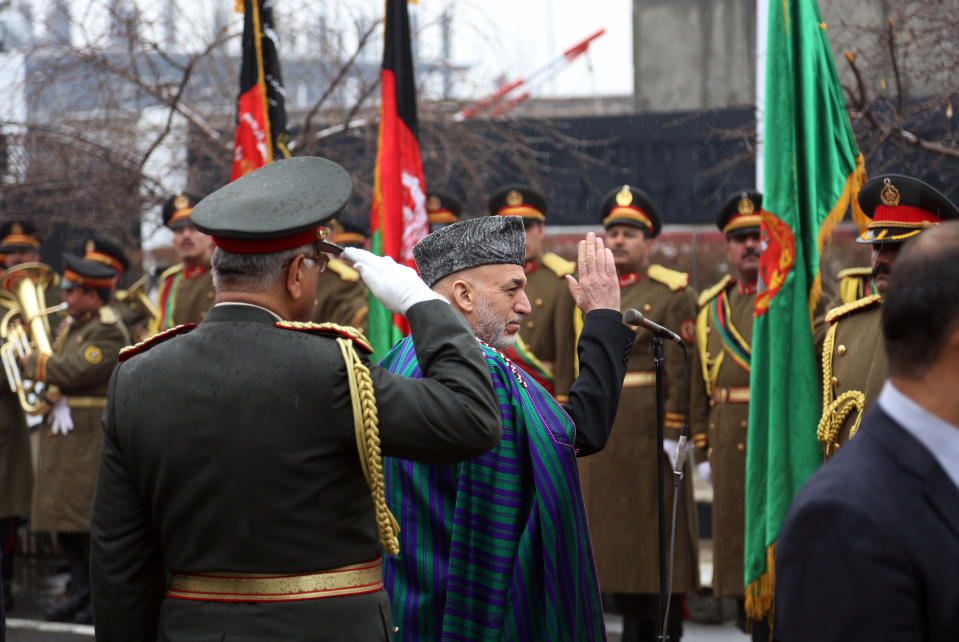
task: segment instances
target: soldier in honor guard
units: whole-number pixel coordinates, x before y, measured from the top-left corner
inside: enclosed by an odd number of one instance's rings
[[[89,583],[90,518],[101,440],[101,416],[106,403],[107,384],[121,348],[130,342],[128,333],[109,303],[116,278],[116,271],[100,262],[86,260],[76,255],[64,254],[65,270],[61,282],[69,316],[58,327],[52,346],[52,355],[36,350],[23,358],[23,373],[26,378],[45,385],[44,396],[51,404],[39,432],[38,459],[31,514],[32,530],[55,532],[70,564],[70,580],[65,594],[50,604],[44,614],[48,620],[92,623]]]
[[[707,427],[705,435],[696,435],[696,446],[707,446],[708,460],[698,464],[700,476],[713,484],[712,520],[713,572],[713,596],[735,598],[737,603],[737,626],[751,632],[754,640],[767,642],[770,638],[767,622],[754,622],[747,626],[744,608],[744,575],[745,465],[748,421],[751,343],[760,254],[760,234],[762,194],[752,191],[741,191],[732,195],[720,210],[715,223],[726,239],[726,259],[731,273],[699,294],[696,332],[699,370],[693,374],[704,394],[693,398],[708,400],[708,406],[696,411],[706,415],[703,421]]]
[[[537,380],[560,404],[569,401],[569,389],[575,378],[575,303],[570,293],[565,277],[575,272],[576,264],[553,253],[542,251],[547,210],[546,197],[528,185],[510,184],[499,189],[489,198],[489,214],[506,216],[515,215],[522,217],[526,233],[526,263],[524,267],[527,279],[526,292],[533,310],[524,320],[514,345],[507,353],[513,361]]]
[[[134,341],[144,338],[147,332],[147,327],[153,316],[144,301],[125,296],[125,292],[115,291],[111,301],[111,305],[121,319]],[[94,236],[87,239],[84,245],[84,260],[101,263],[116,271],[118,286],[130,265],[128,257],[118,244],[106,239]]]
[[[162,212],[164,224],[174,232],[174,244],[180,263],[162,273],[157,304],[158,315],[150,329],[150,335],[182,324],[199,322],[213,305],[215,296],[210,266],[213,244],[209,236],[200,232],[192,222],[191,215],[193,207],[201,198],[191,193],[186,192],[173,195],[165,202]]]
[[[872,280],[876,293],[829,310],[825,317],[825,324],[817,333],[817,350],[820,360],[823,393],[822,414],[817,430],[817,436],[823,447],[824,457],[829,458],[844,443],[856,434],[862,418],[877,397],[888,374],[887,353],[882,349],[881,320],[881,304],[887,281],[903,244],[929,227],[946,220],[959,218],[959,209],[943,194],[919,179],[897,174],[884,174],[868,180],[859,191],[858,200],[863,211],[871,220],[856,242],[872,245]]]
[[[426,206],[429,228],[430,232],[434,232],[448,225],[459,221],[462,213],[462,204],[460,200],[448,192],[437,190],[429,190],[427,196],[427,202]]]
[[[336,163],[312,156],[277,160],[231,182],[196,204],[193,222],[215,240],[213,267],[218,302],[199,324],[182,326],[124,351],[112,377],[103,422],[103,446],[92,516],[92,573],[98,640],[122,642],[133,640],[236,639],[381,642],[393,639],[390,601],[383,588],[382,555],[398,552],[395,523],[384,498],[381,456],[450,464],[479,456],[498,444],[501,434],[500,412],[484,356],[468,322],[410,268],[360,249],[349,250],[364,281],[386,308],[407,317],[425,378],[418,381],[394,375],[369,360],[371,346],[356,329],[307,322],[314,307],[316,283],[329,255],[342,249],[327,241],[326,221],[341,212],[353,190],[349,174]]]
[[[356,327],[365,333],[367,325],[368,299],[368,292],[357,271],[350,262],[338,256],[333,256],[329,260],[326,270],[320,275],[316,298],[316,306],[310,320],[319,323],[327,322]],[[331,220],[332,235],[331,240],[339,246],[365,248],[368,236],[366,230],[360,225],[344,217],[342,222],[336,219]]]
[[[6,265],[12,267],[23,263],[40,262],[40,252],[41,240],[37,234],[36,226],[29,221],[15,220],[4,222],[0,227],[0,252],[4,253]]]
[[[615,609],[624,614],[623,642],[656,640],[659,594],[657,455],[665,458],[666,506],[672,506],[672,464],[686,409],[682,347],[667,341],[665,348],[665,444],[656,444],[656,380],[651,350],[646,349],[653,335],[639,327],[628,365],[615,424],[605,450],[579,462],[600,584],[604,593],[612,594]],[[606,246],[612,249],[619,279],[623,310],[633,308],[668,328],[675,328],[692,349],[695,338],[696,297],[687,274],[649,263],[649,242],[657,237],[662,227],[661,217],[652,201],[639,189],[625,184],[610,191],[602,201],[600,218],[607,234]],[[667,632],[672,640],[679,640],[682,634],[683,594],[699,588],[698,549],[698,529],[690,482],[683,484],[677,514],[672,599]],[[697,458],[705,456],[705,448],[697,448]]]

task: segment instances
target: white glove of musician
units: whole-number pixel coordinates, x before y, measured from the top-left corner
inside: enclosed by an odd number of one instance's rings
[[[670,439],[663,439],[663,448],[668,457],[671,468],[675,469],[676,463],[676,452],[678,445],[678,441]]]
[[[378,256],[360,248],[346,248],[341,255],[343,258],[353,262],[362,279],[372,293],[386,308],[395,313],[404,315],[411,306],[419,302],[436,299],[446,301],[445,298],[431,290],[414,269],[397,263],[390,257]]]
[[[712,484],[711,470],[711,466],[709,461],[704,461],[697,464],[697,471],[700,477],[708,483]]]
[[[50,419],[52,434],[61,434],[65,435],[74,429],[74,424],[70,409],[68,405],[66,396],[61,395],[55,403],[50,412]]]

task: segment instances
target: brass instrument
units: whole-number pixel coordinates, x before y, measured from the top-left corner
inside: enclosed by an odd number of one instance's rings
[[[116,290],[115,299],[119,302],[135,301],[140,305],[149,318],[148,324],[151,328],[159,316],[159,312],[156,306],[150,299],[146,291],[147,275],[144,275],[126,290]]]
[[[11,390],[16,393],[24,412],[30,415],[43,415],[60,396],[60,391],[54,386],[26,379],[21,372],[20,358],[34,351],[49,355],[53,353],[50,339],[49,314],[66,309],[69,305],[65,303],[49,308],[45,307],[45,290],[57,281],[57,275],[49,266],[39,263],[27,263],[10,268],[0,279],[0,287],[14,297],[12,302],[5,302],[10,308],[0,321],[0,337],[4,342],[0,347],[0,356]]]

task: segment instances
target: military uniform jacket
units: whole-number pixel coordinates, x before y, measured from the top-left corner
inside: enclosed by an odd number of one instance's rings
[[[248,572],[303,574],[373,560],[382,554],[369,489],[360,466],[346,368],[337,335],[278,327],[271,312],[248,304],[217,305],[193,331],[149,340],[149,346],[120,363],[112,376],[104,419],[104,443],[92,520],[92,581],[98,639],[127,642],[158,639],[329,640],[387,640],[393,637],[389,601],[383,590],[367,594],[298,601],[247,603],[209,602],[164,598],[166,572]],[[499,413],[483,353],[464,317],[443,301],[425,301],[408,310],[416,350],[428,379],[408,380],[370,364],[377,408],[382,455],[437,463],[452,463],[479,455],[496,445],[501,433]]]
[[[528,261],[525,267],[527,282],[525,290],[531,305],[531,314],[524,319],[514,350],[509,352],[521,367],[542,382],[539,366],[545,367],[552,379],[551,393],[562,403],[568,402],[570,386],[575,378],[575,341],[574,323],[575,301],[570,294],[565,275],[574,273],[575,264],[551,253],[547,253],[540,259]],[[523,357],[525,353],[531,353],[532,359]]]
[[[367,327],[368,293],[356,270],[339,259],[331,258],[326,271],[321,274],[318,283],[316,303],[311,320],[317,323],[332,323],[355,327],[365,332]]]
[[[653,356],[650,347],[652,336],[646,329],[638,328],[612,433],[604,450],[579,462],[600,586],[603,592],[652,594],[659,592],[658,557],[657,456],[664,458],[667,521],[670,517],[672,502],[672,472],[661,443],[656,441],[656,395]],[[647,274],[621,280],[622,309],[635,308],[659,324],[682,331],[693,349],[696,300],[694,292],[687,285],[688,275],[651,265]],[[681,593],[699,588],[699,574],[697,560],[698,534],[688,464],[678,508],[674,584],[674,592]],[[665,342],[665,388],[666,418],[664,434],[667,439],[679,439],[684,407],[682,350],[671,342]]]
[[[129,341],[128,333],[111,308],[103,306],[98,312],[81,319],[67,318],[60,324],[53,346],[54,353],[48,357],[33,352],[23,370],[28,377],[58,387],[67,400],[74,426],[68,434],[52,434],[48,415],[40,429],[38,445],[38,465],[31,514],[31,526],[34,530],[68,532],[88,532],[101,442],[101,417],[106,401],[107,382],[116,363],[118,353]]]
[[[712,475],[713,592],[716,597],[729,596],[740,597],[744,596],[743,571],[745,472],[750,380],[749,363],[751,349],[755,293],[744,294],[734,278],[726,277],[720,282],[704,291],[699,298],[700,311],[697,320],[698,370],[693,373],[702,397],[708,400],[705,439]]]
[[[151,334],[187,323],[196,323],[202,320],[207,312],[215,304],[215,292],[209,264],[189,269],[185,269],[182,263],[167,270],[162,274],[157,303],[159,317],[151,328]]]
[[[0,378],[0,518],[29,514],[32,493],[33,481],[29,435],[24,414],[15,393],[11,391],[5,375]],[[0,315],[4,314],[10,309],[0,302]]]
[[[857,430],[860,421],[877,397],[888,374],[888,361],[884,347],[881,328],[881,298],[876,294],[830,310],[826,315],[824,327],[817,334],[817,351],[820,356],[821,382],[823,393],[823,413],[818,432],[826,456],[831,455],[838,446],[846,442]]]

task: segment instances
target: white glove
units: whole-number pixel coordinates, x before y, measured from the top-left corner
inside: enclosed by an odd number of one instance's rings
[[[341,255],[343,258],[353,262],[362,279],[375,297],[390,311],[404,315],[411,306],[419,302],[436,299],[445,301],[445,298],[431,290],[412,268],[397,263],[390,257],[375,255],[368,251],[357,248],[346,248]]]
[[[52,408],[50,412],[50,422],[53,435],[60,434],[65,435],[74,429],[74,425],[70,409],[68,405],[66,396],[61,395]]]
[[[709,461],[704,461],[697,464],[697,471],[700,477],[708,483],[712,484],[711,471],[711,466]]]
[[[676,463],[676,452],[678,445],[678,441],[670,439],[663,439],[663,448],[668,457],[671,468],[675,469]]]

